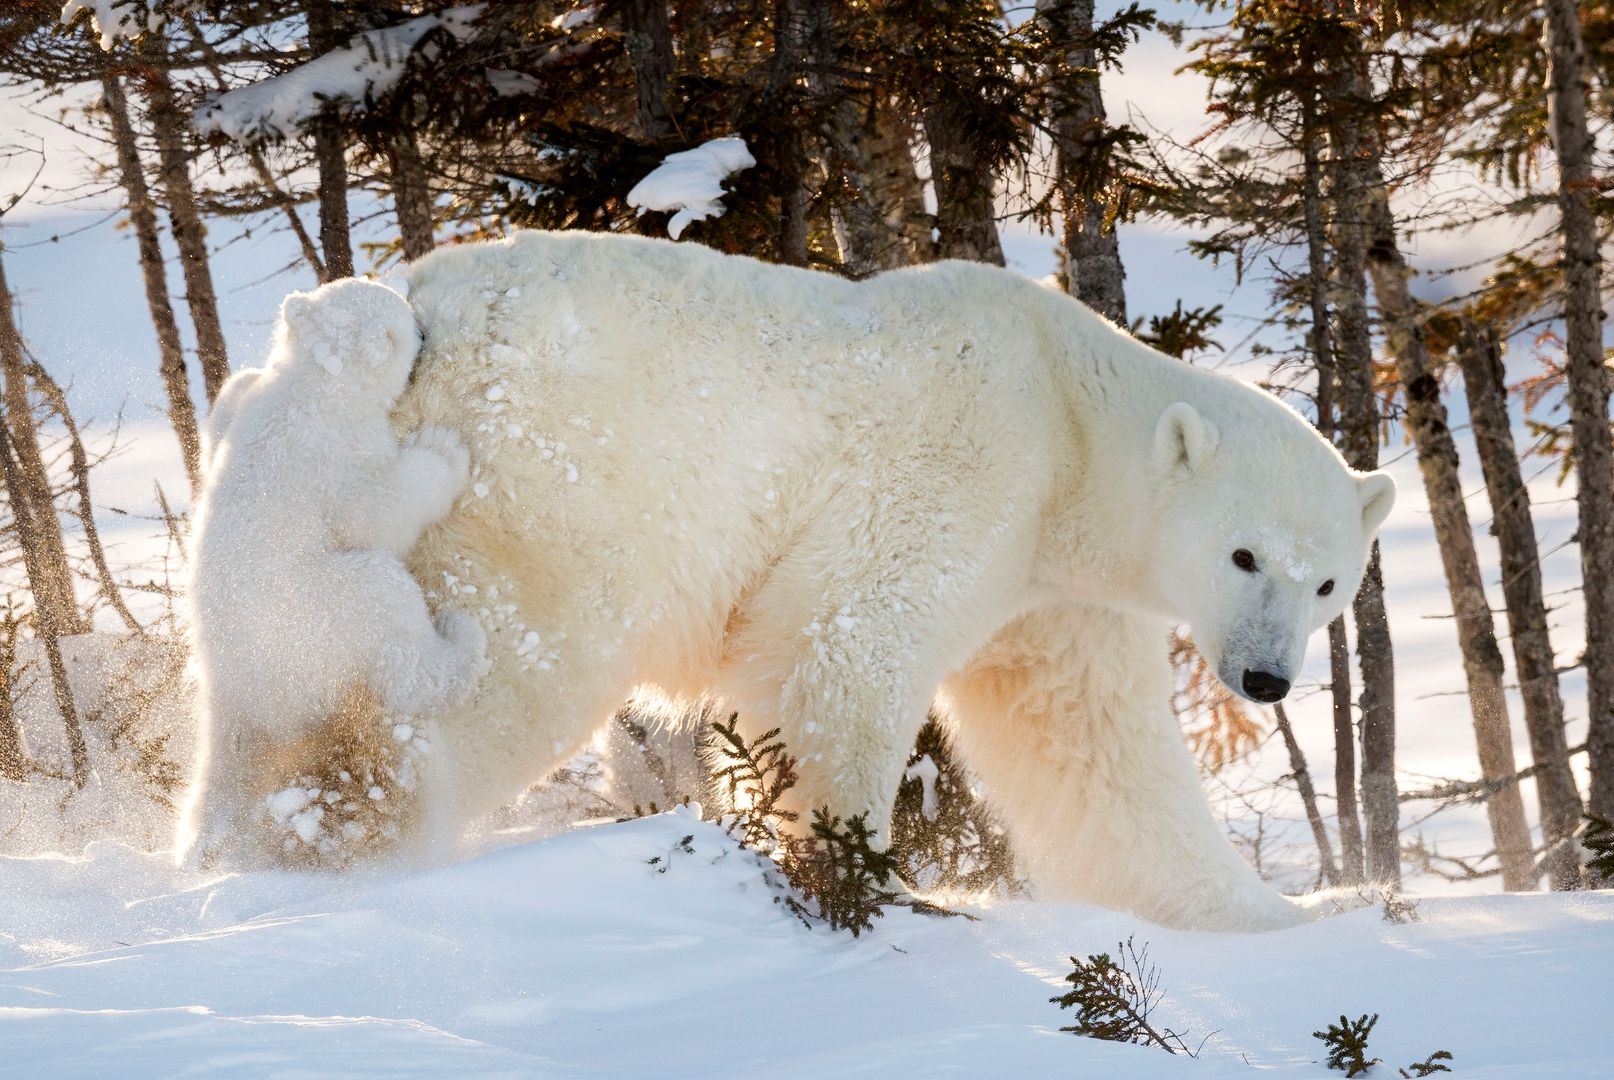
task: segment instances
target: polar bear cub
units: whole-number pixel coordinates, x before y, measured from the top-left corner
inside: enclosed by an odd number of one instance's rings
[[[401,562],[426,526],[446,515],[469,482],[469,453],[456,434],[427,426],[398,442],[388,416],[407,383],[421,340],[408,302],[377,283],[347,280],[285,299],[267,367],[239,372],[226,383],[214,407],[204,442],[205,479],[197,501],[192,539],[189,618],[202,719],[189,825],[189,854],[205,858],[250,850],[267,825],[273,764],[301,740],[309,739],[356,693],[368,694],[390,720],[442,711],[466,696],[485,663],[485,636],[475,617],[451,610],[433,620],[420,587]]]

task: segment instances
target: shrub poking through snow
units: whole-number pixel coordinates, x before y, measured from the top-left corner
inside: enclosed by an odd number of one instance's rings
[[[1158,968],[1149,961],[1147,944],[1138,948],[1131,937],[1118,944],[1114,958],[1108,953],[1093,954],[1083,960],[1071,956],[1074,968],[1065,978],[1072,988],[1064,994],[1049,999],[1063,1009],[1076,1009],[1076,1021],[1060,1030],[1093,1039],[1159,1047],[1170,1053],[1197,1056],[1197,1051],[1189,1049],[1182,1034],[1154,1026],[1149,1017],[1163,997]]]
[[[1595,881],[1614,882],[1614,822],[1600,815],[1588,814],[1581,842],[1591,854],[1585,866]]]
[[[1324,1042],[1328,1050],[1326,1064],[1328,1068],[1346,1073],[1347,1078],[1365,1075],[1376,1065],[1382,1063],[1381,1059],[1368,1057],[1368,1039],[1379,1018],[1378,1014],[1364,1015],[1353,1021],[1341,1014],[1338,1025],[1329,1025],[1326,1030],[1313,1032],[1313,1036]],[[1397,1070],[1400,1076],[1405,1078],[1424,1077],[1453,1071],[1443,1063],[1454,1059],[1449,1051],[1439,1050],[1422,1061]]]
[[[876,830],[869,828],[866,813],[843,820],[824,807],[814,811],[809,836],[793,836],[780,827],[800,820],[798,813],[779,804],[796,782],[796,759],[787,752],[777,727],[748,742],[738,730],[736,713],[725,722],[716,722],[701,751],[712,772],[713,784],[736,810],[719,821],[745,847],[769,858],[784,879],[777,900],[810,927],[816,919],[836,930],[850,929],[855,937],[871,929],[883,906],[901,902],[893,888],[898,862],[893,855],[875,846]],[[783,891],[786,883],[795,895]]]
[[[1323,1041],[1328,1050],[1326,1064],[1328,1068],[1345,1072],[1348,1078],[1366,1074],[1380,1059],[1367,1057],[1367,1042],[1372,1029],[1379,1019],[1377,1013],[1370,1016],[1364,1014],[1353,1022],[1342,1014],[1337,1025],[1330,1025],[1323,1031],[1313,1031],[1313,1037]]]
[[[889,886],[896,881],[897,861],[893,855],[874,846],[876,831],[867,827],[867,814],[858,814],[843,821],[822,808],[815,810],[809,838],[787,838],[781,864],[791,882],[802,893],[802,900],[786,899],[786,906],[799,917],[815,916],[827,922],[833,930],[849,929],[855,937],[873,928],[873,919],[884,915],[882,908],[899,902],[898,894]]]
[[[800,817],[795,811],[779,807],[779,800],[797,783],[796,759],[787,753],[783,742],[778,739],[780,729],[774,728],[748,743],[737,729],[738,713],[732,713],[727,722],[712,722],[713,735],[703,747],[702,754],[711,772],[713,783],[726,797],[728,805],[738,809],[725,823],[725,827],[742,845],[772,857],[779,845],[778,824],[795,822]]]
[[[1011,894],[1024,893],[1025,885],[1015,874],[1014,856],[1006,834],[985,802],[976,795],[969,775],[953,755],[946,733],[932,716],[920,730],[893,811],[891,823],[891,849],[898,862],[902,878],[923,893],[966,894],[994,892]]]

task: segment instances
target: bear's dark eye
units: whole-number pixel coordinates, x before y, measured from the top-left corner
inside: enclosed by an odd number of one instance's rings
[[[1256,571],[1256,560],[1251,552],[1242,548],[1236,550],[1232,556],[1232,562],[1241,570],[1252,573]]]
[[[1334,588],[1334,581],[1330,579],[1324,582],[1317,590],[1317,595],[1326,597],[1331,594]]]

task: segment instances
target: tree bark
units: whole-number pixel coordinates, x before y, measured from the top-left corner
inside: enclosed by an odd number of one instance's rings
[[[227,349],[219,315],[206,244],[206,235],[189,172],[190,160],[186,143],[185,118],[175,99],[168,69],[169,59],[166,40],[160,33],[149,33],[141,48],[146,67],[143,90],[159,152],[160,176],[169,215],[171,234],[179,251],[187,301],[195,331],[206,396],[211,404],[229,374]]]
[[[84,788],[89,774],[87,747],[60,649],[61,634],[79,632],[79,626],[65,627],[62,612],[53,605],[59,601],[43,599],[59,589],[58,569],[50,564],[50,555],[41,539],[53,532],[46,522],[55,522],[54,508],[48,497],[41,505],[37,500],[37,478],[30,476],[21,456],[22,443],[10,428],[0,431],[0,471],[22,551],[24,566],[33,595],[36,632],[45,647],[54,697],[63,723],[68,745],[71,777],[76,789]],[[7,414],[12,410],[10,344],[16,332],[10,315],[11,297],[0,268],[0,305],[6,312],[0,323],[0,343],[6,354]],[[31,415],[26,429],[32,434]],[[20,355],[20,338],[15,351]],[[71,610],[76,623],[76,607]],[[59,527],[55,539],[60,543]],[[70,578],[65,584],[71,590]]]
[[[1315,102],[1309,99],[1303,103],[1303,209],[1309,273],[1308,291],[1312,322],[1310,333],[1317,376],[1316,398],[1317,426],[1322,436],[1333,443],[1336,431],[1335,406],[1337,372],[1329,323],[1328,296],[1329,273],[1327,255],[1328,242],[1323,209],[1322,172]],[[1345,618],[1342,614],[1330,623],[1328,633],[1335,761],[1336,816],[1341,852],[1336,881],[1348,885],[1360,884],[1364,875],[1362,836],[1356,789],[1357,780],[1351,670]]]
[[[1321,878],[1328,884],[1336,883],[1339,875],[1334,863],[1333,854],[1326,827],[1318,807],[1316,793],[1304,755],[1293,732],[1292,726],[1282,705],[1278,704],[1274,708],[1277,725],[1286,747],[1293,775],[1319,851]]]
[[[938,256],[983,262],[1003,266],[1005,261],[995,221],[993,178],[967,125],[967,110],[954,100],[935,100],[924,109],[924,124],[928,143],[931,175],[937,206]]]
[[[318,178],[317,193],[319,208],[320,238],[325,272],[322,282],[352,277],[354,268],[348,203],[347,132],[341,117],[328,107],[310,126]],[[343,43],[335,22],[335,8],[321,0],[316,0],[305,7],[310,49],[317,57]]]
[[[13,672],[15,665],[15,649],[19,627],[8,593],[4,616],[0,620],[0,778],[21,782],[27,779],[30,763],[21,729],[15,713],[13,695]]]
[[[1544,46],[1548,63],[1547,88],[1551,137],[1558,163],[1558,190],[1565,284],[1566,363],[1579,511],[1578,536],[1586,617],[1585,664],[1588,696],[1590,784],[1589,811],[1605,817],[1614,815],[1614,450],[1609,427],[1609,385],[1604,361],[1597,224],[1589,202],[1596,185],[1592,170],[1595,147],[1587,119],[1588,82],[1577,0],[1545,0]]]
[[[135,233],[146,296],[159,347],[159,369],[168,399],[170,422],[180,446],[185,469],[193,494],[200,485],[200,440],[195,408],[192,400],[179,327],[170,300],[154,205],[146,182],[126,96],[119,77],[109,73],[102,76],[103,102],[107,111],[130,217]]]
[[[1582,804],[1569,762],[1562,701],[1549,632],[1537,544],[1528,490],[1523,479],[1509,421],[1501,346],[1494,332],[1466,321],[1458,352],[1464,374],[1473,433],[1484,473],[1501,557],[1502,585],[1515,664],[1536,772],[1535,778],[1544,845],[1548,853],[1544,865],[1553,889],[1574,889],[1581,883],[1578,846],[1571,840],[1581,818]]]
[[[80,633],[87,629],[77,607],[72,574],[54,504],[52,484],[41,452],[29,393],[23,342],[12,312],[12,295],[0,264],[0,366],[3,370],[5,424],[10,436],[10,455],[14,460],[15,490],[10,492],[19,543],[23,551],[38,625],[42,634],[60,635]]]
[[[923,183],[916,168],[913,148],[914,134],[912,123],[887,100],[876,101],[869,123],[870,131],[868,146],[870,191],[881,217],[894,234],[889,256],[881,263],[891,267],[931,261],[936,258],[936,245],[933,238],[934,218],[926,209]]]
[[[1330,57],[1330,92],[1338,104],[1329,121],[1332,154],[1328,163],[1330,205],[1333,218],[1335,345],[1340,435],[1345,458],[1354,469],[1369,470],[1377,467],[1380,424],[1379,406],[1374,391],[1373,354],[1366,299],[1367,236],[1361,207],[1368,185],[1361,167],[1372,146],[1367,115],[1366,75],[1360,54]],[[1368,879],[1393,888],[1400,884],[1399,804],[1396,798],[1394,656],[1384,600],[1379,545],[1374,541],[1362,584],[1353,602],[1362,686],[1360,717],[1362,807],[1366,825],[1365,858]]]
[[[807,266],[809,242],[807,181],[809,169],[808,140],[802,127],[807,104],[807,93],[800,83],[812,37],[815,13],[812,0],[775,0],[773,7],[774,52],[766,96],[768,111],[780,121],[774,134],[772,155],[780,208],[777,260],[786,265]]]
[[[1464,499],[1457,449],[1450,431],[1439,379],[1430,358],[1419,312],[1407,286],[1410,270],[1401,254],[1377,148],[1367,163],[1373,173],[1365,202],[1370,238],[1368,266],[1388,342],[1402,385],[1405,412],[1403,423],[1415,445],[1458,634],[1481,773],[1487,781],[1510,776],[1517,771],[1504,684],[1504,666]],[[1485,804],[1502,872],[1504,888],[1513,891],[1535,888],[1536,881],[1531,836],[1517,785],[1499,791]]]
[[[1106,154],[1101,143],[1107,119],[1102,97],[1097,54],[1091,46],[1095,0],[1038,0],[1038,12],[1050,23],[1055,38],[1064,44],[1063,69],[1066,73],[1053,87],[1054,112],[1052,137],[1062,222],[1062,251],[1067,291],[1120,327],[1127,326],[1124,273],[1113,224],[1107,224],[1104,204],[1080,177],[1096,177],[1103,168],[1099,160]]]
[[[414,131],[404,126],[389,140],[387,150],[396,215],[404,257],[411,262],[424,257],[434,249],[433,218],[433,196]]]
[[[84,533],[86,546],[98,577],[101,595],[132,633],[143,634],[145,630],[125,604],[106,557],[94,516],[90,482],[90,463],[80,432],[69,408],[66,397],[60,386],[41,365],[34,363],[28,366],[29,373],[67,430],[73,483],[78,503],[78,516]]]
[[[645,138],[653,143],[667,139],[676,133],[671,102],[671,84],[676,64],[667,0],[624,0],[620,5],[626,46],[635,73],[638,123]]]

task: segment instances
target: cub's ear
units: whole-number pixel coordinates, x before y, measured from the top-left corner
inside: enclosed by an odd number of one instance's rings
[[[343,369],[342,358],[330,339],[330,335],[325,325],[328,319],[321,315],[315,293],[291,293],[282,303],[279,316],[284,335],[284,363],[313,362],[333,376],[339,376]]]
[[[1396,486],[1394,481],[1387,473],[1380,471],[1362,475],[1357,478],[1357,488],[1361,504],[1363,529],[1368,537],[1375,535],[1393,507],[1396,495]]]
[[[1163,412],[1157,424],[1154,439],[1154,455],[1157,466],[1165,470],[1181,469],[1190,472],[1198,470],[1213,456],[1219,443],[1219,433],[1216,427],[1204,418],[1190,404],[1179,402],[1171,405]]]

